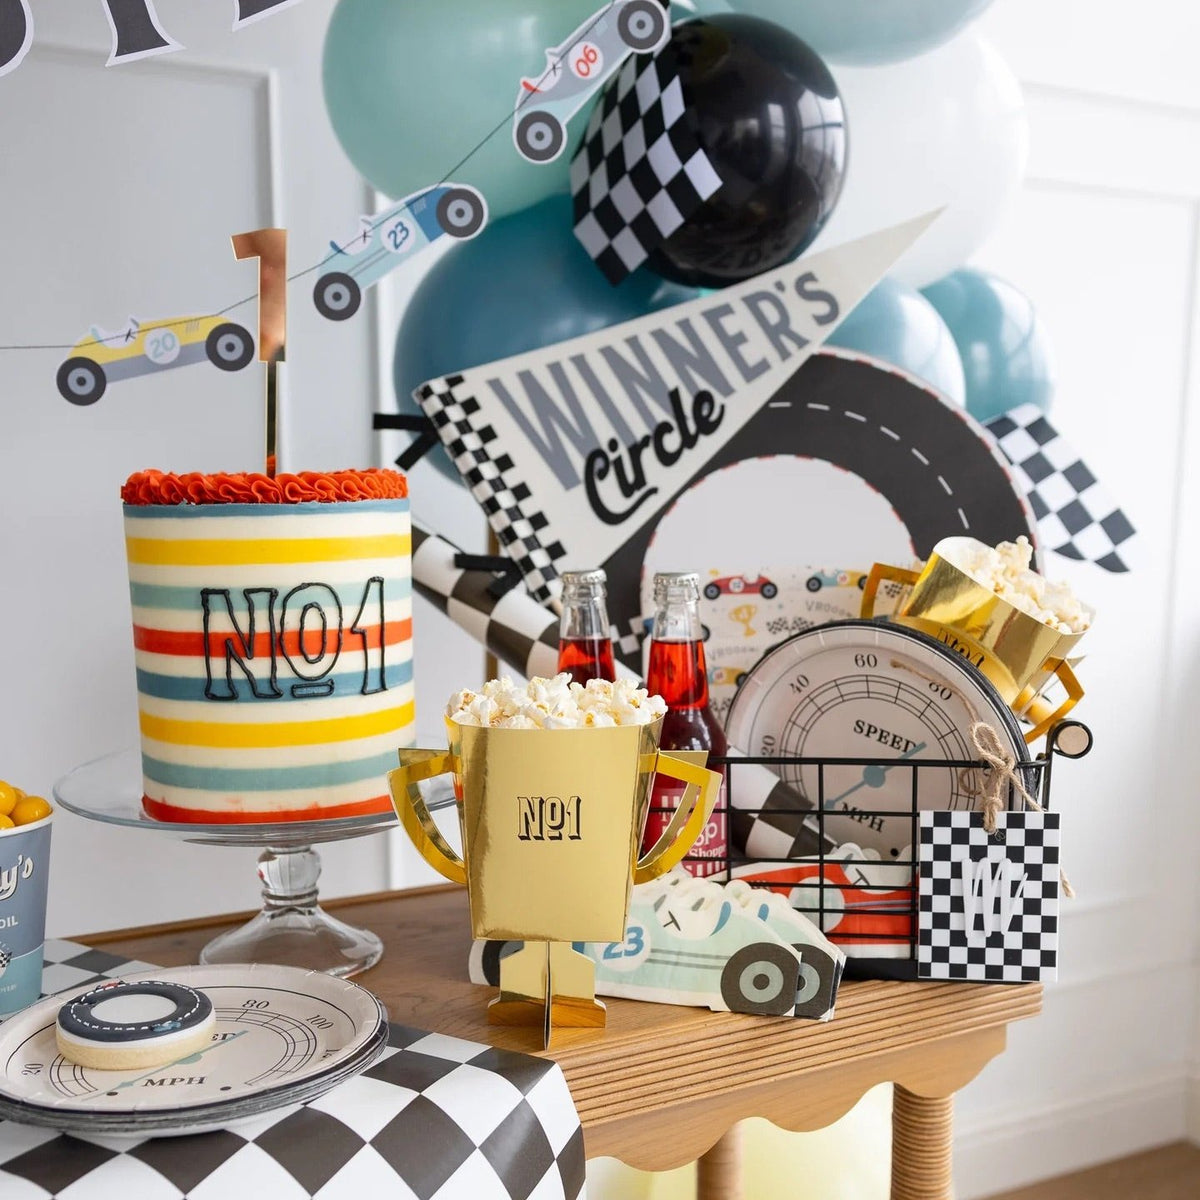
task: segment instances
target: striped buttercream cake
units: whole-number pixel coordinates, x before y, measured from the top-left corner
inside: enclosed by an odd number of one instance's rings
[[[415,719],[412,668],[411,532],[407,497],[322,503],[129,505],[124,507],[142,747],[145,809],[152,817],[175,821],[258,821],[340,816],[391,810],[385,775],[397,763],[396,748],[411,744]]]

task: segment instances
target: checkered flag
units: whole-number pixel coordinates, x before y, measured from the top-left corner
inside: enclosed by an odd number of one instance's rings
[[[582,143],[572,160],[570,170],[576,236],[611,283],[617,285],[721,187],[722,182],[702,148],[686,105],[672,41],[655,55],[630,56],[607,86],[593,109]]]
[[[501,661],[527,677],[552,675],[557,671],[559,618],[518,587],[507,590],[498,599],[492,592],[493,575],[489,572],[467,569],[457,564],[461,553],[452,543],[413,524],[413,582],[416,590],[480,642]]]
[[[480,402],[465,389],[463,375],[453,375],[426,382],[414,393],[426,415],[430,418],[454,464],[476,500],[480,503],[505,553],[515,562],[533,598],[543,602],[555,597],[560,590],[555,563],[566,555],[563,545],[556,541],[544,546],[539,535],[550,523],[543,513],[530,506],[531,492],[528,486],[514,476],[514,462],[506,452],[493,458],[486,447],[497,437],[491,424],[476,425],[471,419],[480,412]]]
[[[1130,567],[1119,552],[1136,533],[1130,521],[1109,497],[1089,468],[1034,404],[1024,404],[987,423],[987,427],[1014,468],[1036,518],[1041,539],[1049,549],[1072,559],[1090,561],[1111,572],[1126,572]]]
[[[1007,982],[1026,982],[1057,978],[1060,872],[1059,814],[1039,811],[998,812],[995,833],[989,835],[983,826],[983,813],[929,810],[920,812],[917,978]]]

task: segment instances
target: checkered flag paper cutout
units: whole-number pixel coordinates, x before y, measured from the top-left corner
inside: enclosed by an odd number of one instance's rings
[[[1068,558],[1090,561],[1112,572],[1126,572],[1129,568],[1124,556],[1136,531],[1126,516],[1112,501],[1089,468],[1035,405],[1026,403],[986,424],[1015,470],[1037,520],[1039,533],[1046,547]]]
[[[456,566],[457,546],[413,523],[413,578],[414,588],[494,654],[498,659],[527,677],[536,675],[551,676],[557,671],[559,628],[559,617],[538,603],[519,586],[508,590],[498,600],[489,589],[494,577],[489,573]]]
[[[307,1104],[288,1106],[236,1124],[233,1128],[186,1137],[148,1138],[78,1137],[0,1120],[0,1196],[7,1200],[125,1196],[148,1200],[220,1200],[256,1194],[278,1200],[343,1200],[347,1197],[386,1197],[396,1200],[574,1200],[585,1195],[585,1154],[582,1130],[562,1072],[554,1062],[392,1024],[387,1048],[375,1065]],[[45,987],[93,985],[98,979],[155,969],[72,943],[48,941]]]
[[[1029,982],[1056,978],[1060,887],[1060,834],[1058,813],[1031,811],[997,813],[996,833],[988,835],[980,812],[936,811],[920,812],[918,960],[917,978],[1002,982]]]
[[[554,598],[561,589],[554,564],[567,553],[559,541],[544,544],[539,536],[549,523],[547,518],[530,504],[531,492],[528,486],[514,476],[514,463],[506,452],[493,457],[486,447],[497,438],[492,425],[478,422],[480,403],[468,390],[461,374],[433,380],[420,387],[415,394],[425,412],[432,421],[454,463],[475,499],[480,503],[505,553],[515,562],[530,593],[541,602]]]
[[[630,56],[593,109],[582,143],[572,160],[570,170],[576,236],[612,285],[620,282],[721,187],[721,180],[701,146],[686,105],[672,44],[668,43],[657,55]]]

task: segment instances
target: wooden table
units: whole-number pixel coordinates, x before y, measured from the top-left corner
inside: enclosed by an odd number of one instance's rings
[[[637,1168],[659,1172],[698,1159],[698,1191],[702,1200],[737,1200],[741,1195],[736,1122],[755,1115],[794,1131],[820,1129],[845,1113],[874,1085],[894,1082],[892,1200],[950,1200],[952,1095],[1004,1049],[1007,1023],[1040,1012],[1041,985],[991,985],[870,981],[842,985],[833,1022],[822,1024],[789,1018],[765,1018],[609,999],[606,1031],[558,1031],[550,1054],[563,1069],[584,1126],[588,1156],[614,1156]],[[387,947],[381,963],[358,979],[381,998],[395,1022],[532,1053],[540,1053],[540,1031],[494,1027],[485,1018],[491,990],[465,982],[469,938],[465,889],[447,886],[362,897],[329,905],[344,919],[377,932]],[[234,919],[228,918],[105,933],[76,939],[162,966],[194,963],[203,944]]]

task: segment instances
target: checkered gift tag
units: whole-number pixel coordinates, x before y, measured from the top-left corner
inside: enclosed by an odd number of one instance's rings
[[[920,816],[918,978],[1004,982],[1026,982],[1056,978],[1060,887],[1060,830],[1058,813],[1027,811],[997,813],[995,834],[986,833],[981,812],[921,811]]]
[[[7,1200],[127,1200],[218,1200],[259,1194],[277,1200],[359,1200],[366,1195],[412,1200],[569,1200],[584,1196],[585,1153],[581,1126],[561,1070],[551,1061],[392,1024],[387,1049],[372,1067],[307,1104],[288,1106],[216,1132],[169,1138],[81,1137],[0,1121],[0,1196]],[[154,967],[73,943],[48,940],[44,988],[76,988],[121,975],[153,973]]]
[[[681,226],[721,185],[721,180],[701,146],[688,112],[677,67],[674,40],[655,55],[630,56],[594,106],[581,146],[572,159],[570,171],[576,236],[611,283],[616,284],[645,261],[650,253]]]
[[[1091,561],[1111,572],[1124,572],[1130,568],[1120,552],[1136,533],[1129,519],[1112,501],[1089,468],[1051,424],[1037,406],[1026,403],[986,424],[1015,470],[1037,520],[1040,536],[1048,548],[1069,558]]]

